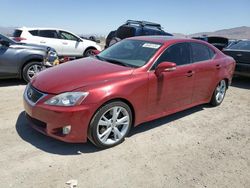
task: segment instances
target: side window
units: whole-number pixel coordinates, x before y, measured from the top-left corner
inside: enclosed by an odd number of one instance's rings
[[[61,39],[70,40],[76,41],[79,39],[77,37],[67,32],[61,31],[59,31],[60,37]]]
[[[38,36],[38,30],[30,30],[29,33],[34,36]]]
[[[215,52],[205,45],[204,45],[200,43],[191,43],[192,53],[192,58],[193,62],[197,62],[204,61],[212,59],[215,54]]]
[[[39,33],[40,38],[41,37],[52,38],[58,38],[57,33],[55,30],[40,30]]]
[[[155,69],[157,65],[163,62],[171,62],[176,63],[177,66],[189,64],[191,63],[190,58],[190,45],[187,43],[177,43],[167,48],[159,58],[155,64],[154,63],[153,69]]]

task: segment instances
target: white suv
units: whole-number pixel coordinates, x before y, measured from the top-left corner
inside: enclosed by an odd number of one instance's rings
[[[80,37],[68,31],[63,30],[59,29],[45,28],[30,28],[22,27],[24,28],[19,28],[14,31],[13,36],[16,41],[24,42],[25,43],[36,44],[45,45],[54,48],[59,56],[68,56],[79,57],[88,56],[92,54],[92,50],[101,50],[101,48],[96,42],[89,40],[80,38]]]

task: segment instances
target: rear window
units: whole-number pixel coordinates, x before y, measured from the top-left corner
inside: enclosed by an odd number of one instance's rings
[[[38,30],[30,30],[29,33],[34,36],[38,36]]]
[[[214,54],[213,50],[212,50],[206,46],[202,44],[198,43],[191,43],[192,52],[192,56],[193,62],[205,61],[213,58]]]
[[[22,31],[20,30],[15,30],[13,34],[13,37],[20,37],[22,33]]]
[[[55,30],[40,30],[39,32],[39,36],[47,38],[58,38],[57,33]]]
[[[233,49],[246,50],[250,50],[250,41],[241,41],[229,47],[229,49]]]
[[[121,39],[123,39],[135,36],[136,29],[133,27],[125,26],[121,26],[121,28],[120,26],[116,32],[116,36]]]

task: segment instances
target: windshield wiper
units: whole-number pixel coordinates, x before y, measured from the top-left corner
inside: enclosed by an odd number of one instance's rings
[[[113,59],[106,59],[107,62],[108,60],[108,62],[120,65],[128,67],[134,67],[134,66],[120,61]]]

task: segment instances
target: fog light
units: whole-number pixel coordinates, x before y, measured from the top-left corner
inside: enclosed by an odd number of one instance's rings
[[[63,130],[63,134],[65,134],[65,135],[70,133],[71,129],[71,126],[69,124],[68,126],[64,126],[62,130]]]

